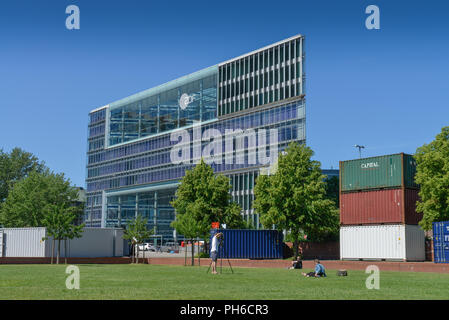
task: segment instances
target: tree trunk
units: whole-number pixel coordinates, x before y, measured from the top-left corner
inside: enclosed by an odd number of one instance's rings
[[[194,266],[194,242],[193,240],[191,244],[192,248],[192,254],[191,261],[191,265]]]
[[[53,237],[52,241],[51,256],[51,264],[53,264],[54,253],[55,245],[55,240]]]
[[[60,250],[60,241],[62,240],[58,239],[58,243],[57,256],[56,264],[59,264]]]
[[[198,239],[198,256],[199,254],[198,260],[198,264],[200,267],[200,255],[201,254],[200,250],[201,252],[200,247],[200,243]]]
[[[135,249],[134,244],[131,244],[131,253],[132,263],[134,263]]]
[[[299,247],[299,242],[297,238],[295,238],[294,245],[295,254],[294,256],[295,260],[296,258],[299,254],[299,250],[298,245]]]
[[[187,254],[187,245],[188,241],[184,240],[184,245],[185,257],[185,261],[184,266],[186,266]]]
[[[136,244],[136,264],[140,263],[139,262],[139,246],[140,245]]]
[[[67,239],[64,239],[64,243],[65,255],[65,264],[67,264]]]

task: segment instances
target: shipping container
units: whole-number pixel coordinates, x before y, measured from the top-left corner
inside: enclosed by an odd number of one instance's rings
[[[0,230],[0,234],[2,234],[2,252],[0,257],[46,257],[46,241],[41,240],[46,236],[46,228],[5,228]]]
[[[211,239],[218,231],[223,233],[222,247],[221,245],[218,256],[224,258],[258,259],[279,259],[283,258],[283,234],[276,230],[251,230],[215,229],[211,231]]]
[[[67,248],[67,257],[106,257],[123,256],[124,246],[123,236],[124,230],[111,228],[83,228],[82,238],[70,239],[66,241],[61,241],[61,248],[60,253],[61,257],[65,257],[65,248]],[[51,237],[47,240],[43,240],[47,235],[46,228],[41,227],[39,228],[8,228],[0,229],[0,257],[51,257],[53,246],[53,242]],[[57,247],[57,241],[55,241],[55,246],[54,251],[56,257]]]
[[[434,263],[449,263],[449,221],[444,222],[433,222],[433,236],[434,258]]]
[[[402,153],[396,154],[344,161],[340,161],[340,188],[341,192],[349,192],[362,190],[388,188],[408,188],[417,189],[418,185],[415,182],[414,178],[416,171],[416,162],[411,155]]]
[[[424,232],[419,226],[413,225],[372,225],[370,226],[342,226],[340,229],[340,258],[343,260],[378,260],[401,261],[425,261],[425,237]]]
[[[417,224],[422,218],[422,214],[416,212],[416,203],[419,199],[418,190],[414,189],[385,189],[381,190],[362,191],[347,193],[342,193],[340,197],[340,221],[341,225],[385,224]]]

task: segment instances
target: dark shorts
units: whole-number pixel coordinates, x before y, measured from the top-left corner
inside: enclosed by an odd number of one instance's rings
[[[210,253],[210,258],[213,259],[211,260],[215,262],[217,261],[218,253],[217,251],[214,251]]]

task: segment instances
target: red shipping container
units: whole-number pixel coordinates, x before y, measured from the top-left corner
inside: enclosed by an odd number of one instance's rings
[[[422,218],[422,214],[416,213],[416,203],[419,199],[418,194],[419,190],[407,189],[386,189],[379,190],[345,193],[340,194],[340,225],[347,225],[384,224],[412,224],[416,225]]]

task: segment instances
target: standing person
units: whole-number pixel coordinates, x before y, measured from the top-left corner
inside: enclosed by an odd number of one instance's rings
[[[215,234],[213,238],[212,239],[210,255],[212,262],[212,274],[217,274],[216,267],[216,263],[218,255],[218,252],[219,242],[223,235],[224,234],[220,232],[216,234]]]
[[[303,276],[308,277],[326,277],[325,268],[320,262],[318,259],[315,259],[315,271],[307,273],[302,273]]]

